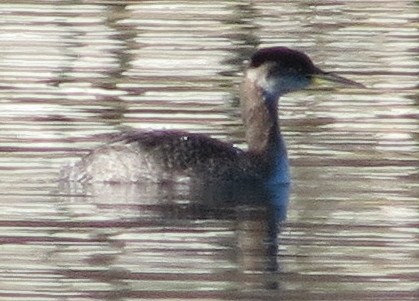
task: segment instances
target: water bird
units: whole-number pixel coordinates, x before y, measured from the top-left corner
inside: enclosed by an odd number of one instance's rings
[[[280,97],[287,93],[303,89],[318,81],[328,81],[358,87],[363,85],[330,72],[326,72],[315,66],[310,58],[302,52],[285,47],[271,47],[258,50],[251,56],[243,78],[240,90],[242,119],[245,127],[245,134],[248,150],[242,150],[232,145],[201,134],[178,131],[161,130],[151,131],[132,130],[119,133],[107,143],[93,150],[73,165],[64,167],[61,173],[61,181],[121,183],[150,181],[161,183],[186,179],[203,183],[229,183],[233,182],[250,183],[286,184],[290,182],[289,164],[285,142],[281,134],[278,115],[278,102]]]

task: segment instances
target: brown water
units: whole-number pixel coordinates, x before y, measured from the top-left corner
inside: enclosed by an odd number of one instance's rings
[[[418,84],[419,6],[413,1],[173,1],[1,1],[0,9],[0,300],[398,300],[419,300],[419,111]],[[369,89],[359,90],[338,88],[304,91],[281,99],[281,119],[291,158],[293,181],[286,222],[272,228],[272,215],[251,205],[217,210],[193,205],[199,195],[192,199],[184,187],[123,186],[63,187],[55,182],[61,164],[72,161],[102,141],[99,134],[115,132],[124,127],[182,129],[203,133],[244,146],[237,102],[237,85],[240,81],[242,62],[255,46],[284,45],[306,51],[319,66],[365,84]],[[286,205],[287,193],[281,190],[282,207]]]

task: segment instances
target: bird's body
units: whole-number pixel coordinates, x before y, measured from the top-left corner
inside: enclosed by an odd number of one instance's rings
[[[259,50],[252,56],[241,87],[241,108],[248,146],[248,151],[241,150],[230,144],[203,135],[177,131],[130,131],[119,134],[106,144],[92,151],[72,166],[63,169],[61,178],[68,181],[89,182],[139,182],[146,181],[161,182],[182,180],[217,183],[244,182],[288,183],[290,179],[286,147],[281,134],[278,119],[278,99],[283,94],[304,88],[309,85],[315,75],[334,81],[350,84],[356,83],[319,70],[304,53],[283,47],[273,47]]]
[[[272,159],[265,154],[244,151],[230,144],[204,135],[178,131],[138,131],[134,130],[122,133],[107,143],[93,150],[74,165],[67,167],[63,170],[62,179],[80,182],[106,182],[110,183],[127,182],[138,182],[149,181],[162,183],[170,181],[190,181],[191,176],[196,181],[218,182],[221,178],[223,182],[239,182],[265,179],[275,172],[275,167]]]

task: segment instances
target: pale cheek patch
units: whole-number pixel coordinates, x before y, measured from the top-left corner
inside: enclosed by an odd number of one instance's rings
[[[268,79],[267,75],[273,64],[263,64],[261,66],[247,70],[246,74],[246,78],[252,82],[257,86],[267,93],[270,94],[274,93],[276,86],[275,80],[273,79]]]

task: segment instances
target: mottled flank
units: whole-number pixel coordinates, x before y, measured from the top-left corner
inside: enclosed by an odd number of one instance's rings
[[[230,144],[203,135],[177,131],[128,131],[120,134],[108,143],[92,151],[73,165],[64,167],[61,176],[62,180],[86,182],[133,182],[146,181],[161,182],[184,179],[189,181],[191,177],[202,179],[213,180],[222,178],[227,181],[250,175],[256,178],[262,176],[257,174],[259,168],[248,165],[251,161],[248,154]]]

